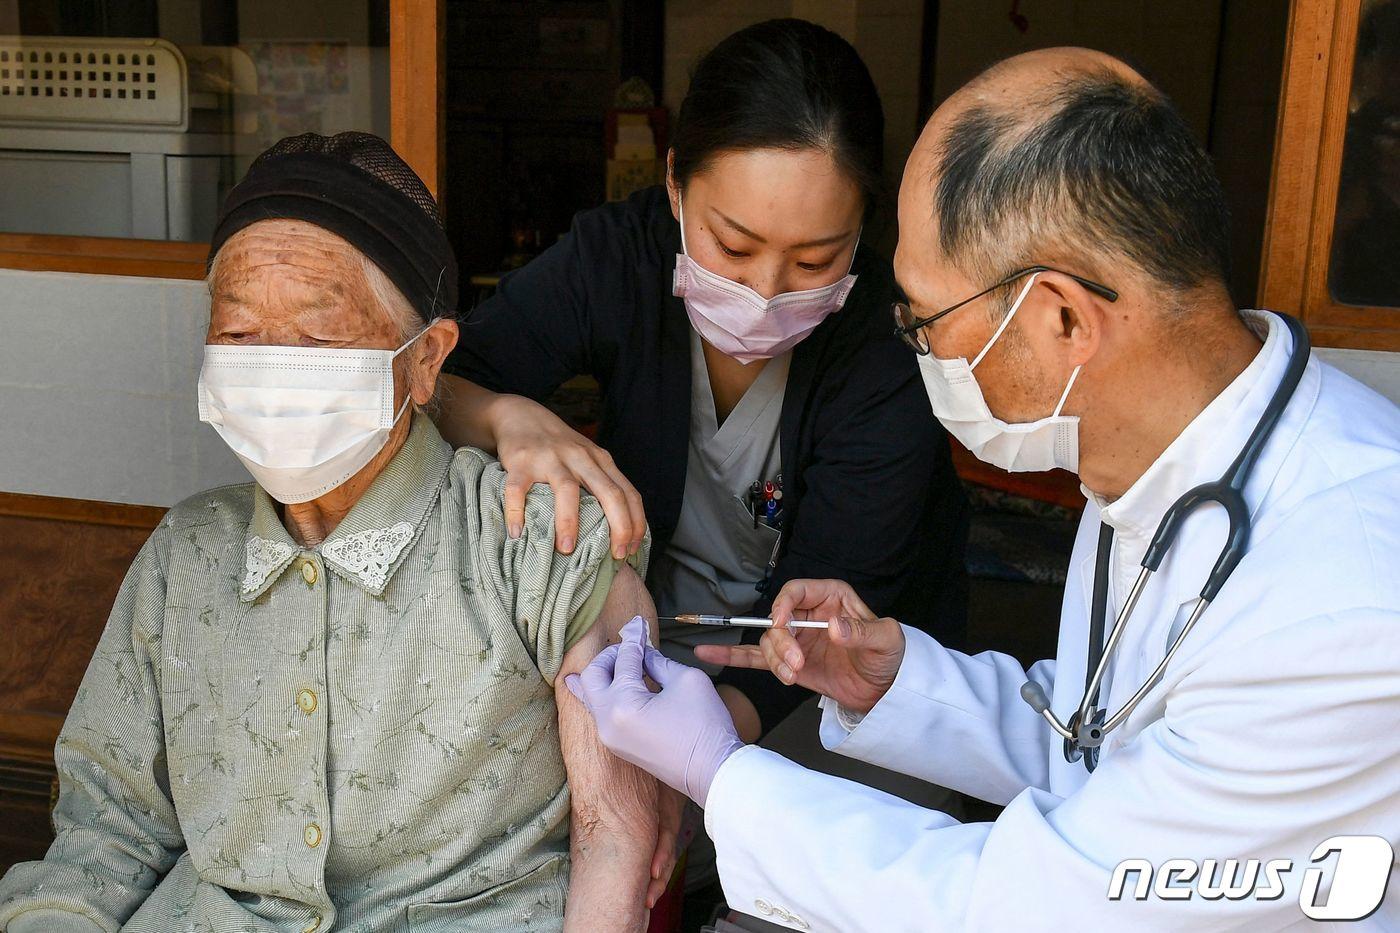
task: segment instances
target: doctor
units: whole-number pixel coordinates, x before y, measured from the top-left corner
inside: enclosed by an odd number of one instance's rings
[[[821,737],[827,748],[1006,805],[995,823],[967,824],[739,743],[707,679],[643,645],[639,625],[570,683],[592,710],[605,744],[702,803],[729,904],[794,929],[845,931],[954,930],[1278,930],[1363,912],[1376,928],[1400,927],[1400,894],[1377,906],[1400,838],[1400,410],[1328,365],[1301,354],[1300,376],[1242,489],[1252,530],[1243,558],[1154,684],[1153,673],[1184,628],[1228,536],[1225,510],[1212,504],[1192,512],[1110,648],[1093,705],[1113,717],[1146,682],[1151,688],[1095,749],[1071,748],[1022,697],[1043,694],[1060,722],[1080,708],[1089,674],[1086,652],[1107,642],[1163,515],[1189,489],[1224,475],[1279,392],[1298,344],[1281,316],[1234,309],[1226,289],[1227,216],[1211,163],[1163,95],[1120,62],[1086,50],[1046,50],[1000,63],[948,100],[928,124],[904,173],[896,270],[909,302],[895,314],[918,355],[936,415],[979,456],[1008,470],[1074,469],[1089,496],[1064,597],[1057,657],[1027,669],[994,651],[971,658],[891,619],[876,619],[845,584],[792,580],[775,600],[772,616],[830,619],[829,631],[770,631],[760,646],[706,649],[705,659],[771,671],[825,695]],[[1340,835],[1368,837],[1324,858],[1318,844]],[[1109,899],[1116,867],[1130,858],[1140,870],[1122,875],[1123,897]],[[1237,892],[1219,893],[1226,867]]]

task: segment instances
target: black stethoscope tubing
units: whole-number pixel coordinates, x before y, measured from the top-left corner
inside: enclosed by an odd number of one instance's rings
[[[1279,314],[1292,335],[1294,345],[1283,377],[1239,454],[1219,479],[1198,485],[1184,494],[1166,511],[1142,560],[1138,576],[1105,642],[1105,628],[1113,530],[1105,524],[1100,525],[1089,626],[1085,689],[1079,708],[1065,725],[1049,709],[1048,699],[1039,684],[1026,682],[1021,695],[1063,739],[1066,762],[1083,760],[1089,773],[1096,769],[1099,748],[1108,732],[1120,725],[1149,691],[1160,681],[1172,657],[1211,601],[1217,596],[1248,549],[1252,523],[1243,493],[1254,466],[1300,382],[1310,357],[1310,339],[1302,324],[1290,315]],[[1111,717],[1097,706],[1102,679],[1113,650],[1149,576],[1157,571],[1190,512],[1213,501],[1225,509],[1230,524],[1226,542],[1202,589],[1192,613],[1158,665],[1134,695]]]

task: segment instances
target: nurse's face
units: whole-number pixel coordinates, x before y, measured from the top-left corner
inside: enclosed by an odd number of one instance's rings
[[[672,212],[680,220],[680,196],[684,201],[685,240],[689,255],[705,269],[752,288],[766,299],[782,293],[820,287],[835,282],[847,274],[859,236],[864,205],[860,189],[825,151],[814,149],[792,150],[760,149],[718,153],[703,171],[692,176],[682,193],[669,183]]]

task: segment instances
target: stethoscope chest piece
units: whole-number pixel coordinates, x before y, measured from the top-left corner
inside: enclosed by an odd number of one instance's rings
[[[1088,722],[1082,725],[1080,721],[1080,714],[1076,711],[1066,725],[1073,736],[1063,739],[1064,756],[1067,762],[1074,763],[1083,760],[1088,771],[1093,772],[1097,766],[1100,748],[1105,738],[1104,723],[1106,719],[1106,710],[1090,708]]]

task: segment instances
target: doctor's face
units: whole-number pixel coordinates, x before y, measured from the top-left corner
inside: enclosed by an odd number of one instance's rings
[[[900,190],[898,210],[899,237],[894,262],[895,277],[915,317],[927,318],[982,291],[993,282],[970,279],[943,254],[933,208],[937,183],[926,157],[917,148],[908,163]],[[1040,361],[1040,345],[1046,341],[1046,321],[1059,322],[1054,296],[1036,281],[1011,323],[975,369],[977,382],[994,416],[1011,423],[1033,421],[1049,415],[1068,376],[1049,377],[1049,368]],[[934,357],[942,359],[975,358],[992,338],[1006,308],[994,293],[974,300],[924,328],[923,333]],[[1026,285],[1026,278],[1013,284],[1013,298]]]
[[[719,153],[680,190],[668,182],[673,215],[679,219],[684,204],[685,242],[689,255],[705,269],[752,288],[766,299],[782,293],[821,287],[837,281],[847,274],[860,232],[864,205],[858,185],[822,150],[755,149]]]

